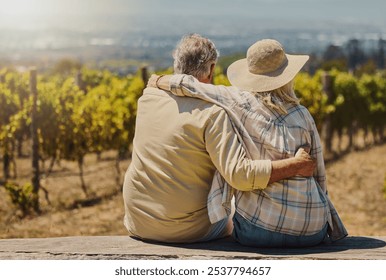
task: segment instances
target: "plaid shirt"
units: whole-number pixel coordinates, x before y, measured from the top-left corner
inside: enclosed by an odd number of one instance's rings
[[[347,232],[327,194],[324,162],[320,139],[313,119],[306,107],[291,105],[287,107],[288,115],[282,115],[266,107],[261,100],[249,92],[241,91],[234,87],[217,86],[201,83],[191,76],[183,75],[174,75],[170,81],[170,91],[177,95],[199,98],[218,105],[225,109],[229,116],[236,132],[248,155],[252,159],[265,159],[276,160],[293,157],[299,147],[310,147],[310,153],[317,161],[317,167],[312,177],[295,177],[270,184],[266,188],[249,192],[237,191],[229,185],[217,171],[214,177],[208,199],[208,212],[211,222],[214,223],[228,216],[230,212],[230,199],[235,196],[236,211],[251,223],[268,230],[293,235],[311,235],[319,232],[327,222],[329,226],[329,235],[332,240],[337,240],[346,236]]]

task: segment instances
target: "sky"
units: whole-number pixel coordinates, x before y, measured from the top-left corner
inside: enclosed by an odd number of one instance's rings
[[[149,54],[148,48],[153,48],[158,53],[173,48],[182,35],[190,33],[198,33],[213,39],[220,47],[222,54],[243,50],[258,38],[268,37],[280,40],[294,52],[313,51],[322,49],[328,44],[342,45],[350,39],[354,38],[370,41],[372,45],[380,38],[386,38],[386,0],[192,0],[188,1],[180,0],[0,0],[0,56],[9,57],[11,53],[16,61],[20,57],[15,51],[74,49],[87,48],[82,54],[89,51],[89,46],[117,46],[129,50],[141,57]],[[123,49],[114,51],[119,54]],[[29,57],[27,52],[24,56]]]
[[[141,15],[145,21],[149,18],[163,21],[186,16],[199,18],[204,17],[228,17],[233,20],[233,18],[252,18],[267,24],[271,21],[285,20],[304,21],[323,21],[336,20],[368,24],[385,24],[386,0],[271,0],[196,0],[192,1],[170,0],[0,0],[0,27],[9,26],[16,28],[27,25],[39,19],[50,24],[63,23],[66,17],[70,23],[76,17],[85,19],[89,18],[95,20],[98,16],[105,17]]]

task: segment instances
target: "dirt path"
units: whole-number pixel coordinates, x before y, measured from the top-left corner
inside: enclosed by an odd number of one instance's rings
[[[330,197],[346,225],[348,230],[351,235],[371,235],[386,236],[386,144],[364,151],[351,153],[334,163],[327,165],[327,179]]]

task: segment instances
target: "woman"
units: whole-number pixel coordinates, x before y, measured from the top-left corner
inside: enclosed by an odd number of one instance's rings
[[[161,77],[152,77],[149,84],[170,91],[175,94],[200,98],[216,104],[224,108],[230,116],[252,159],[266,159],[275,160],[293,156],[300,147],[308,147],[311,155],[317,160],[317,168],[312,178],[297,177],[271,184],[267,188],[251,192],[236,191],[228,186],[217,174],[213,181],[212,189],[208,199],[208,205],[211,221],[214,222],[230,212],[218,211],[218,205],[228,206],[230,198],[234,193],[236,210],[233,219],[234,224],[233,237],[242,244],[260,247],[300,247],[320,244],[328,235],[333,241],[344,237],[348,234],[327,195],[324,160],[319,135],[312,117],[306,108],[300,105],[293,89],[293,79],[308,60],[308,56],[286,54],[280,43],[274,40],[266,39],[257,42],[248,49],[246,58],[234,62],[228,69],[228,78],[234,87],[215,86],[200,83],[190,76],[180,75]]]

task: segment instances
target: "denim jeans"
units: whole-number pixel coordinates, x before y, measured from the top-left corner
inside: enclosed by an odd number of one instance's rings
[[[260,227],[249,222],[236,212],[233,218],[234,229],[232,234],[235,239],[240,243],[244,245],[256,247],[303,247],[314,246],[319,244],[323,241],[327,234],[327,223],[321,231],[317,233],[312,235],[302,236],[298,236],[280,233],[267,230]]]

